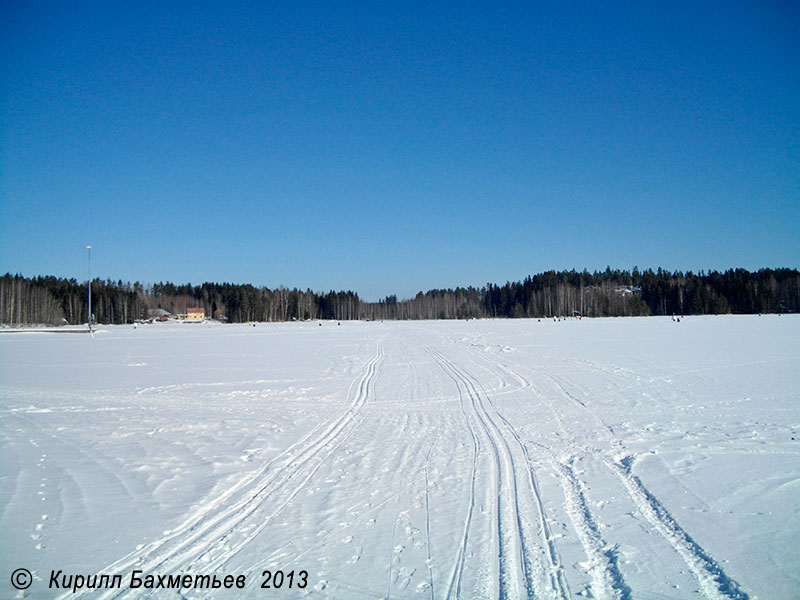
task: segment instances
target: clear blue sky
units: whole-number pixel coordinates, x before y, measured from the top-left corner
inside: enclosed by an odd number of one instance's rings
[[[93,245],[92,276],[143,282],[232,282],[329,290],[350,288],[370,300],[393,292],[404,298],[430,288],[505,282],[548,269],[663,268],[686,270],[798,266],[800,255],[800,9],[797,2],[374,3],[168,2],[11,2],[4,2],[0,22],[0,186],[2,230],[0,272],[86,278],[86,244]]]

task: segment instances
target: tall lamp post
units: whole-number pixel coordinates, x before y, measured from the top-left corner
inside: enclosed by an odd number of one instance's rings
[[[86,248],[88,252],[88,279],[87,283],[88,293],[88,313],[88,326],[90,333],[92,329],[91,324],[92,319],[91,306],[91,245],[87,245]]]

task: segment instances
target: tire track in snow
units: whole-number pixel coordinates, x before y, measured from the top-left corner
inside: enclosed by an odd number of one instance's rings
[[[428,351],[440,366],[456,383],[462,403],[467,407],[467,422],[475,437],[483,437],[491,450],[494,475],[495,505],[493,509],[496,533],[495,548],[497,559],[495,568],[494,596],[502,599],[541,596],[568,598],[569,592],[547,523],[542,500],[523,445],[516,434],[501,417],[472,377],[435,349],[428,347]],[[534,555],[534,542],[528,538],[521,511],[520,489],[523,481],[527,482],[535,501],[537,516],[546,547],[542,549],[547,566],[541,565],[541,559]],[[520,464],[525,466],[521,475]]]
[[[353,399],[345,412],[314,429],[302,439],[266,465],[254,476],[208,503],[178,527],[163,536],[102,569],[103,573],[125,575],[133,569],[140,569],[146,574],[154,572],[189,573],[196,567],[201,567],[202,574],[211,574],[223,566],[260,533],[293,499],[346,438],[350,435],[360,422],[360,411],[367,402],[380,364],[384,355],[382,342],[378,341],[375,356],[366,363],[359,378],[352,383],[348,393]],[[102,598],[114,598],[126,595],[127,590],[117,590],[98,596]],[[60,598],[81,597],[70,592]]]
[[[619,478],[624,488],[639,511],[658,533],[664,537],[688,567],[697,581],[704,596],[710,600],[748,600],[749,596],[744,592],[736,581],[726,574],[722,568],[677,522],[658,499],[631,470],[636,456],[626,456],[620,459],[612,459],[604,453],[579,443],[568,429],[553,403],[549,402],[561,429],[572,439],[574,448],[588,455],[598,457],[612,473]],[[609,446],[609,451],[618,455],[623,446],[602,418],[567,390],[561,378],[530,367],[524,367],[553,384],[560,394],[598,423]],[[560,461],[552,455],[551,459],[556,469],[564,475],[564,481],[573,488],[564,487],[566,494],[573,495],[573,502],[567,501],[570,517],[575,515],[581,523],[581,493],[579,480],[575,477],[575,487],[571,483],[570,472],[575,476],[568,462]],[[614,593],[627,594],[624,582],[616,567],[616,559],[609,554],[606,567]],[[588,535],[584,549],[598,548],[591,535],[593,522],[584,499],[583,504],[586,508],[584,524],[579,527]],[[500,369],[513,373],[506,366],[497,363]],[[519,373],[514,373],[514,377],[520,377]],[[600,544],[599,549],[606,545]]]

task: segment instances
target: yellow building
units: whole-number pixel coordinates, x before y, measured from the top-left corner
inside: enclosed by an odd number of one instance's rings
[[[204,308],[187,308],[186,321],[203,321],[205,318],[205,312]]]

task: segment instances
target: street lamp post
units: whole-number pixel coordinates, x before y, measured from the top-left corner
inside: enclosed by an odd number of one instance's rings
[[[86,246],[88,253],[88,279],[87,283],[88,291],[88,313],[87,311],[88,317],[87,319],[89,331],[91,332],[92,329],[91,324],[92,319],[91,306],[91,244]]]

